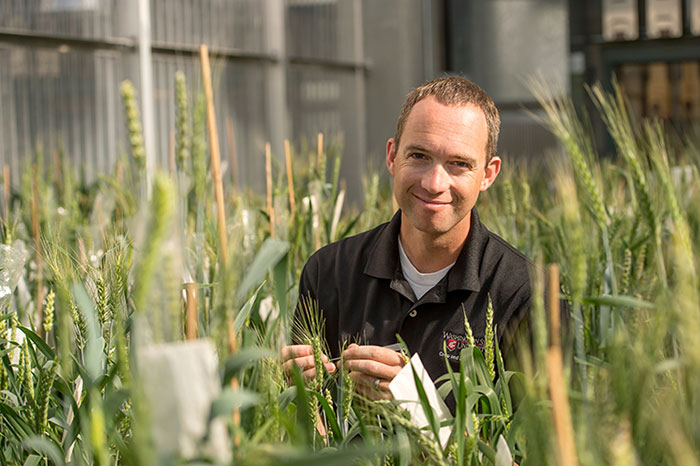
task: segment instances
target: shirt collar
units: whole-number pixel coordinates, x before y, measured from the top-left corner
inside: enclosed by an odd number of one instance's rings
[[[462,290],[479,291],[481,287],[479,275],[481,260],[488,238],[488,232],[479,219],[476,208],[471,210],[471,221],[470,230],[464,246],[455,264],[447,274],[447,291]],[[400,268],[398,246],[398,236],[400,231],[401,217],[400,209],[383,230],[379,234],[371,251],[364,273],[373,277],[391,280],[395,278],[396,271]]]
[[[389,279],[393,279],[399,265],[398,236],[400,231],[401,219],[401,211],[398,210],[384,229],[380,232],[370,253],[368,262],[364,270],[365,274],[378,278]]]

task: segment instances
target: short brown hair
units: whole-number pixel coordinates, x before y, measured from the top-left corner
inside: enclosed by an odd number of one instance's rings
[[[469,104],[474,105],[482,110],[486,120],[488,132],[487,150],[487,162],[496,154],[500,123],[499,113],[493,101],[482,88],[465,78],[458,76],[445,76],[425,83],[416,88],[409,93],[402,107],[397,123],[395,142],[398,147],[404,127],[409,115],[415,104],[427,97],[434,96],[440,103],[450,106],[461,106]]]

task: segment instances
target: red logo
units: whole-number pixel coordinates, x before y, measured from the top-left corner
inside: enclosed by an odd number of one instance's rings
[[[457,346],[457,340],[455,339],[449,339],[447,342],[447,348],[450,350],[454,350]]]

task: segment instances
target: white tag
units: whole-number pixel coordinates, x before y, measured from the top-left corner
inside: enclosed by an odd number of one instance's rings
[[[216,351],[213,343],[205,339],[193,341],[151,345],[138,352],[138,368],[149,404],[153,439],[157,452],[162,455],[176,454],[186,459],[190,459],[200,455],[212,456],[222,462],[230,462],[230,450],[225,423],[222,419],[216,419],[211,423],[208,442],[202,442],[207,432],[207,425],[211,404],[221,390],[218,373],[218,364]]]
[[[420,356],[416,353],[411,359],[409,364],[404,367],[390,383],[389,388],[396,401],[410,413],[412,423],[419,428],[429,425],[428,419],[420,401],[413,373],[413,368],[422,384],[431,407],[439,423],[452,419],[450,412],[442,399],[438,394],[434,384],[423,365]],[[444,449],[451,433],[451,426],[444,426],[439,429],[439,440]],[[428,431],[428,435],[432,437],[432,432]]]
[[[508,445],[503,435],[500,435],[497,443],[495,465],[498,466],[513,466],[514,462]]]

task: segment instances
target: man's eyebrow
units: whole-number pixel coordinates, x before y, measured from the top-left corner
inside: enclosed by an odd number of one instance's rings
[[[465,162],[472,166],[478,165],[477,159],[471,156],[463,154],[455,154],[450,157],[451,162],[456,160]],[[419,144],[409,144],[405,149],[406,153],[412,153],[416,152],[423,153],[432,153],[431,149],[428,148]]]
[[[418,152],[427,153],[432,152],[427,148],[423,146],[416,144],[409,144],[405,149],[406,152]]]

